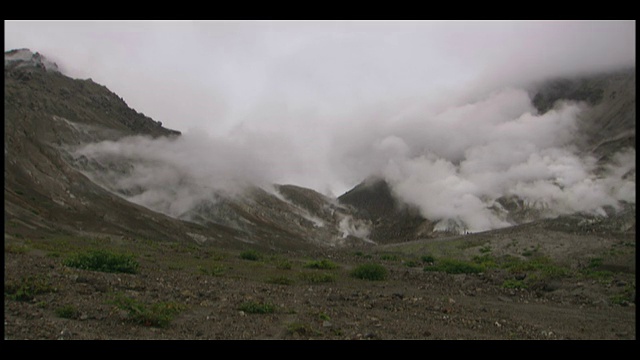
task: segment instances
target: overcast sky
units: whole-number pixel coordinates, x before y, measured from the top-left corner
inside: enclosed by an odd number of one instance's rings
[[[635,21],[349,21],[5,21],[5,51],[17,48],[29,48],[55,60],[67,75],[79,78],[91,78],[120,95],[133,107],[170,127],[184,132],[193,127],[201,127],[215,133],[222,133],[266,110],[293,113],[297,111],[342,115],[384,102],[420,102],[447,87],[456,91],[475,82],[485,86],[494,86],[569,72],[596,70],[635,63]]]
[[[424,195],[436,190],[443,202],[506,193],[523,184],[517,176],[500,188],[485,189],[486,165],[515,173],[526,165],[567,160],[567,155],[556,151],[567,141],[561,136],[570,130],[576,108],[568,107],[559,113],[536,122],[531,118],[535,112],[522,86],[550,77],[635,66],[635,21],[52,21],[5,21],[5,50],[28,48],[54,60],[66,75],[77,78],[91,78],[125,99],[129,106],[182,133],[192,141],[180,148],[201,173],[204,167],[232,172],[233,162],[261,180],[302,185],[337,196],[374,172],[396,181],[395,189],[409,198],[417,185]],[[444,193],[423,171],[438,168],[457,179],[456,186]],[[498,165],[488,154],[503,153],[506,146],[513,157]],[[212,159],[223,154],[224,166]],[[203,154],[202,163],[192,152]]]

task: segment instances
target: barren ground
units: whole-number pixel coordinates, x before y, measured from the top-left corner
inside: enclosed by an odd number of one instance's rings
[[[221,249],[211,245],[182,244],[131,239],[61,237],[38,239],[6,238],[5,245],[5,339],[345,339],[425,339],[636,339],[635,276],[635,235],[574,234],[531,225],[506,230],[362,249],[343,249],[318,253],[259,253],[259,260],[245,260],[238,250]],[[565,272],[559,276],[545,276],[531,269],[518,272],[495,268],[479,273],[451,274],[440,271],[424,271],[423,257],[469,259],[482,254],[498,259],[505,254],[519,255],[524,262],[540,256]],[[108,273],[76,269],[62,263],[72,253],[97,248],[133,253],[141,266],[136,274]],[[115,303],[127,298],[148,310],[160,302],[177,308],[177,314],[164,326],[135,322],[131,312]],[[350,271],[361,263],[382,264],[388,271],[386,279],[377,281],[363,280],[350,276]],[[19,301],[7,295],[7,284],[33,283],[37,278],[43,291],[31,299]],[[313,269],[304,265],[326,258],[338,266],[333,269]],[[266,313],[255,313],[241,307],[249,303],[271,306]],[[527,286],[508,286],[519,282]]]

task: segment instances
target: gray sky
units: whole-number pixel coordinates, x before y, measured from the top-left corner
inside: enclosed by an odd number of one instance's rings
[[[484,199],[518,191],[533,195],[532,185],[538,179],[530,173],[545,174],[543,180],[560,176],[573,184],[589,176],[589,160],[573,158],[561,148],[566,143],[578,108],[570,106],[555,114],[537,117],[523,86],[549,77],[606,70],[635,65],[635,21],[131,21],[5,21],[5,49],[28,48],[54,60],[68,77],[90,78],[123,97],[132,108],[183,132],[188,142],[161,147],[174,147],[166,159],[202,182],[225,173],[259,182],[290,183],[310,187],[327,194],[340,195],[370,174],[381,174],[394,183],[396,192],[418,203],[432,217],[446,217],[463,208],[476,214],[488,205]],[[556,201],[574,202],[573,209],[582,207],[567,192],[554,194]],[[496,219],[474,220],[467,216],[480,229]],[[573,167],[577,170],[570,175],[553,171]],[[438,209],[428,208],[427,202],[441,202]],[[129,142],[121,147],[137,153]]]

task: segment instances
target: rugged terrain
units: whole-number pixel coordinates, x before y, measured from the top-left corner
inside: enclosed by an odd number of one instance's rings
[[[606,217],[577,214],[551,219],[538,218],[510,228],[466,235],[433,232],[433,223],[408,206],[398,203],[385,181],[371,178],[336,200],[294,185],[276,185],[271,189],[252,188],[242,197],[221,195],[216,201],[202,203],[198,210],[175,218],[126,201],[132,190],[110,186],[104,179],[115,173],[124,174],[132,168],[117,159],[82,157],[75,150],[83,144],[132,136],[176,138],[180,135],[127,106],[123,99],[93,81],[67,78],[39,55],[22,51],[5,53],[5,339],[501,339],[636,339],[635,202]],[[562,80],[538,89],[534,102],[542,113],[560,99],[588,101],[594,108],[584,116],[578,144],[582,151],[596,153],[603,166],[612,152],[635,144],[635,70],[586,80]],[[79,269],[68,264],[70,257],[97,249],[131,255],[139,266],[134,273],[111,273]],[[363,264],[379,264],[388,272],[382,280],[354,278],[352,271]],[[531,220],[530,210],[514,207],[513,217]],[[162,309],[172,311],[157,324],[153,319]],[[456,259],[454,268],[442,267]],[[635,169],[625,176],[635,179]]]

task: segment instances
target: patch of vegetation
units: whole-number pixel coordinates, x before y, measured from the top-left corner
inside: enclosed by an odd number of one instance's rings
[[[23,278],[18,281],[14,281],[5,283],[4,288],[5,296],[12,300],[21,301],[32,301],[37,295],[47,293],[54,292],[55,288],[51,286],[49,281],[43,277],[39,276],[28,276],[30,277]]]
[[[362,257],[367,259],[371,259],[372,257],[372,255],[370,254],[365,254],[365,253],[361,251],[357,251],[353,253],[355,254],[354,255],[358,257]]]
[[[268,283],[282,285],[290,285],[294,283],[294,280],[286,276],[274,276],[269,278],[265,281]]]
[[[367,264],[363,264],[358,266],[351,271],[350,276],[360,279],[374,281],[380,281],[386,279],[387,275],[387,270],[383,265],[372,263]]]
[[[633,285],[627,284],[624,288],[622,292],[611,297],[610,298],[611,303],[618,305],[629,305],[633,300],[635,292],[636,292],[635,285]]]
[[[523,280],[510,279],[503,281],[502,287],[506,289],[524,289],[528,287]]]
[[[513,273],[530,272],[536,272],[543,278],[559,278],[568,275],[569,271],[565,268],[554,264],[550,258],[543,256],[536,256],[528,260],[524,261],[518,258],[512,257],[508,257],[500,263],[500,267],[508,270]]]
[[[599,257],[595,258],[591,258],[585,268],[580,271],[582,275],[588,278],[597,280],[606,281],[610,280],[613,276],[612,272],[608,270],[602,270],[598,269],[604,264],[604,259]]]
[[[5,243],[4,249],[5,253],[19,254],[23,254],[29,251],[29,247],[27,245],[21,244],[7,244]]]
[[[250,314],[269,314],[275,312],[275,306],[269,303],[261,303],[253,301],[249,301],[241,304],[238,308],[238,310],[243,311]]]
[[[400,256],[396,254],[381,254],[380,257],[381,260],[386,261],[397,261],[401,260]]]
[[[322,334],[319,331],[306,324],[295,322],[287,325],[287,333],[291,335],[306,336],[318,336]]]
[[[476,264],[483,268],[483,269],[488,270],[486,269],[498,268],[499,266],[495,257],[489,254],[484,254],[482,255],[476,256],[472,259],[474,264]]]
[[[200,266],[198,266],[198,271],[203,274],[205,275],[214,276],[219,276],[225,273],[226,269],[223,265],[209,265],[208,267]]]
[[[491,250],[492,250],[490,245],[486,245],[486,246],[481,247],[479,250],[481,254],[486,254],[491,252]]]
[[[275,265],[277,269],[288,270],[292,269],[293,266],[291,262],[287,259],[280,259],[282,260],[278,260]]]
[[[121,296],[117,296],[113,303],[118,308],[127,312],[129,320],[136,324],[153,327],[164,328],[168,326],[175,316],[185,309],[184,305],[173,302],[163,302],[148,304],[144,303],[132,298]]]
[[[331,261],[326,259],[321,259],[323,260],[315,261],[310,261],[303,265],[304,268],[319,269],[333,269],[338,268],[338,265]]]
[[[484,271],[485,267],[481,265],[471,262],[453,259],[444,258],[437,261],[432,265],[429,265],[424,268],[424,271],[436,271],[443,272],[451,274],[463,274],[480,273]]]
[[[411,267],[411,268],[420,266],[420,263],[418,261],[414,260],[408,260],[403,263],[405,267]]]
[[[97,271],[111,273],[129,273],[136,274],[139,266],[133,255],[116,253],[105,250],[92,250],[87,252],[75,254],[66,259],[63,263],[66,266],[86,270]]]
[[[55,311],[56,316],[67,319],[74,319],[78,317],[80,313],[74,305],[64,305],[64,306],[57,308]]]
[[[433,263],[435,262],[435,258],[431,255],[424,255],[421,257],[421,261],[424,263]]]
[[[240,258],[246,260],[252,261],[256,261],[260,260],[261,256],[257,251],[253,250],[246,250],[240,253]]]
[[[535,255],[539,255],[540,245],[536,245],[538,246],[528,249],[527,249],[522,252],[522,256],[529,257],[531,257]]]
[[[321,273],[315,272],[313,273],[300,273],[300,278],[304,281],[312,283],[325,283],[334,282],[336,278],[335,275],[328,273]]]

